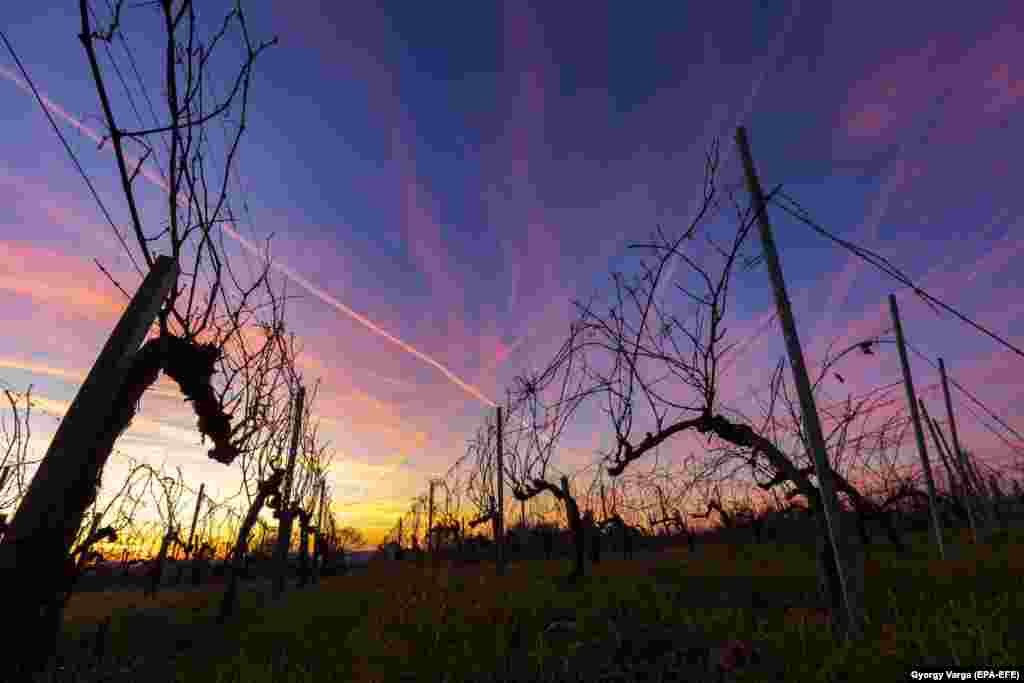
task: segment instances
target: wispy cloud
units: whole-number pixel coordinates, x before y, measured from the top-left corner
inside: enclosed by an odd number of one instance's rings
[[[36,300],[37,302],[55,306],[64,311],[70,311],[87,318],[114,318],[124,309],[124,300],[89,287],[85,278],[67,277],[71,274],[83,274],[87,271],[85,262],[80,258],[53,250],[11,241],[0,242],[0,289]],[[25,271],[14,264],[36,263],[31,271]]]
[[[271,265],[319,299],[405,351],[438,370],[450,381],[463,390],[486,405],[494,407],[495,403],[481,392],[478,388],[466,382],[440,362],[406,342],[384,330],[368,318],[356,312],[328,293],[311,283],[291,268],[271,259]],[[101,135],[61,108],[44,95],[40,94],[40,98],[46,107],[65,121],[87,135],[99,144],[103,140]],[[254,255],[263,258],[263,252],[250,241],[241,235],[227,222],[221,225],[225,232]],[[159,175],[144,165],[140,174],[156,186],[168,192],[168,186]],[[0,74],[31,94],[31,90],[25,82],[6,68],[0,66]],[[130,159],[131,164],[138,166],[140,159]],[[179,203],[187,204],[187,200],[179,197]]]

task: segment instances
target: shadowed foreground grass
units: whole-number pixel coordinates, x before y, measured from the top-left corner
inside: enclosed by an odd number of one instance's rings
[[[258,683],[274,681],[485,681],[508,667],[522,673],[561,669],[573,652],[595,642],[612,643],[613,622],[627,632],[638,624],[660,625],[703,643],[751,642],[774,668],[761,664],[738,670],[730,680],[902,680],[910,667],[954,665],[1004,668],[1021,665],[1018,651],[1024,614],[1024,537],[1016,531],[984,546],[959,545],[956,559],[938,560],[924,533],[912,538],[911,552],[899,556],[885,546],[872,546],[866,568],[867,635],[858,643],[835,645],[819,612],[813,609],[784,609],[778,599],[755,609],[749,594],[756,590],[768,598],[814,590],[816,581],[811,549],[793,545],[703,546],[692,556],[683,548],[626,561],[608,556],[578,587],[570,588],[558,579],[571,569],[568,561],[513,563],[504,578],[495,577],[493,563],[467,568],[380,564],[364,574],[326,579],[317,587],[291,591],[279,605],[266,606],[255,590],[243,594],[240,615],[225,629],[211,624],[219,596],[214,592],[166,591],[154,603],[133,592],[75,595],[66,614],[66,629],[72,641],[95,630],[95,622],[112,614],[108,657],[143,653],[161,661],[167,680]],[[702,607],[719,586],[738,591],[733,607]],[[545,626],[558,617],[572,617],[576,624],[567,634],[541,637]]]

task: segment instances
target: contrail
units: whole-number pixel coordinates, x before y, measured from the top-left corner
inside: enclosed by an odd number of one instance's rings
[[[494,408],[498,405],[477,388],[463,380],[441,363],[416,348],[384,330],[367,318],[356,312],[326,292],[317,287],[288,267],[271,259],[269,264],[325,303],[360,323],[371,331],[393,343],[403,350],[440,371],[447,379],[466,392],[489,407]],[[40,93],[39,98],[50,111],[99,144],[105,139],[101,135]],[[259,249],[236,231],[230,223],[224,223],[224,231],[244,247],[262,260],[265,260]],[[0,74],[30,94],[34,94],[28,84],[15,74],[0,65]],[[142,168],[139,173],[152,183],[169,193],[169,188],[162,178],[147,168]],[[132,165],[138,167],[140,159],[131,159]],[[186,201],[179,196],[179,202]]]
[[[329,294],[308,281],[290,268],[271,259],[270,265],[278,270],[323,301],[406,351],[435,368],[453,383],[488,406],[493,408],[498,405],[486,396],[477,388],[461,379],[441,363],[407,343],[384,330],[374,323],[345,305]],[[248,250],[263,259],[258,248],[234,230],[228,223],[223,226],[226,232]]]

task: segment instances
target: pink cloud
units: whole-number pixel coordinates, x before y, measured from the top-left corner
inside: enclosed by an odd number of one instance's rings
[[[40,219],[44,218],[51,226],[48,231],[70,235],[76,245],[86,242],[92,247],[98,246],[97,255],[116,252],[123,254],[123,249],[110,227],[97,225],[92,217],[94,209],[86,210],[78,195],[55,190],[52,185],[23,176],[0,164],[0,190],[5,192],[4,202],[14,208],[14,229],[30,226],[41,228]],[[110,268],[110,263],[104,263],[106,267]]]
[[[90,319],[109,319],[119,315],[127,304],[127,300],[110,285],[89,287],[87,283],[105,278],[93,264],[81,258],[22,242],[6,241],[0,243],[0,289],[16,294],[29,297],[38,302],[57,307],[63,312]],[[20,266],[32,263],[32,270],[23,270]]]

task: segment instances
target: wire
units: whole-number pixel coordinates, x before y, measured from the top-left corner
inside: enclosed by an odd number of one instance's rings
[[[947,379],[985,412],[1024,444],[1024,438],[997,415],[966,389],[947,374]],[[1006,445],[1019,454],[1024,452],[1021,446],[1013,444],[982,420],[968,408],[968,410],[977,420]],[[937,364],[932,361],[912,345],[906,342],[906,346],[912,350],[915,354],[933,367],[938,369]]]
[[[127,39],[119,26],[116,33],[120,40],[142,94],[147,103],[154,124],[159,126],[159,119],[140,73],[133,53]],[[157,171],[166,184],[167,179],[162,166],[156,162]],[[111,61],[120,78],[120,72],[117,68],[108,46],[106,46],[108,57]],[[142,117],[132,100],[132,106],[140,122],[142,121]],[[110,1],[106,0],[109,11],[114,14],[115,10]],[[170,155],[170,143],[164,138],[165,145]],[[122,84],[128,94],[128,88],[121,77]],[[156,153],[154,149],[154,158]]]
[[[883,258],[832,235],[812,222],[797,202],[784,193],[779,193],[781,197],[791,202],[804,215],[799,215],[773,198],[772,201],[796,218],[809,225],[817,231],[841,245],[896,279],[910,287],[929,304],[938,304],[964,321],[1003,344],[1023,357],[1024,353],[998,336],[975,323],[913,285],[910,280],[898,272],[894,266]],[[78,170],[125,249],[141,276],[142,272],[131,253],[127,245],[91,182],[59,129],[5,35],[0,34],[40,105]],[[778,314],[774,314],[732,354],[728,365],[723,366],[723,372],[736,363],[744,351],[771,326]],[[137,79],[142,85],[142,90],[156,121],[156,115],[135,63],[131,50],[124,35],[118,29],[117,34],[121,39]],[[124,77],[113,58],[108,46],[107,55],[111,62],[133,109],[141,122],[142,117]],[[243,207],[252,228],[252,220],[248,210],[248,203],[245,197],[246,193],[241,177],[235,168],[235,179],[242,197]],[[1020,438],[1019,434],[1003,422],[954,380],[955,385],[1007,429]],[[602,464],[605,460],[603,456],[589,464],[577,468],[569,477],[574,477]],[[356,504],[386,500],[384,497],[370,500],[352,501],[340,506],[347,507]],[[41,412],[61,420],[61,416],[55,416],[40,408]],[[892,401],[871,408],[873,410],[886,405],[891,405]],[[183,489],[195,494],[196,492],[182,484]],[[874,389],[867,394],[886,388]],[[452,467],[457,466],[462,459]],[[226,127],[224,130],[226,139]],[[921,354],[914,349],[915,353]]]
[[[125,240],[116,226],[109,212],[103,203],[97,191],[62,133],[53,118],[25,68],[3,31],[0,31],[0,36],[22,74],[25,80],[54,130],[84,181],[118,239],[127,252],[138,273],[144,276],[143,272],[131,253]]]
[[[935,310],[935,304],[951,313],[962,321],[988,336],[1020,356],[1024,357],[1024,351],[1004,339],[1000,336],[977,323],[928,293],[914,285],[912,281],[901,273],[890,263],[882,257],[866,249],[857,246],[832,234],[810,219],[804,209],[792,198],[781,191],[780,196],[793,204],[797,209],[796,211],[772,199],[773,203],[781,208],[795,218],[809,226],[817,232],[850,251],[867,262],[911,289]]]

